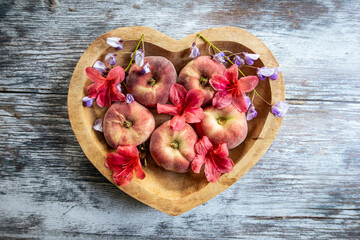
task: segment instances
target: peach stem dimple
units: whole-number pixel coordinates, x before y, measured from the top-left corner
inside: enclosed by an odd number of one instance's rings
[[[208,84],[208,79],[204,77],[201,77],[200,79],[200,83],[202,87],[206,87]]]
[[[171,147],[175,149],[178,149],[179,145],[177,141],[172,141],[170,144]]]
[[[217,118],[217,121],[219,125],[224,125],[226,122],[226,118],[222,117],[218,117],[220,118]]]

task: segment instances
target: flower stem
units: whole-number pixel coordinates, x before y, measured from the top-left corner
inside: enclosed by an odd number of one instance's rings
[[[256,90],[257,89],[254,89],[254,93],[259,97],[266,103],[270,106],[272,106],[272,104],[271,104],[264,99]]]
[[[127,72],[131,66],[132,64],[132,62],[135,56],[135,54],[139,47],[143,39],[144,35],[145,34],[142,34],[140,39],[139,40],[137,45],[134,51],[133,52],[131,59],[128,65],[125,70],[125,72]]]
[[[216,50],[219,52],[221,52],[221,50],[220,50],[207,39],[201,34],[199,33],[198,35],[206,42],[210,44],[210,46],[211,46]],[[247,77],[246,76],[238,67],[238,70],[243,77]],[[234,65],[234,64],[226,55],[225,57],[227,60],[228,61],[232,64]]]

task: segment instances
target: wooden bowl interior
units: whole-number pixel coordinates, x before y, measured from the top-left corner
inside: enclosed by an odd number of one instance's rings
[[[209,184],[206,180],[204,173],[196,174],[191,171],[184,173],[176,173],[165,170],[157,165],[150,155],[147,159],[148,164],[144,169],[147,177],[143,180],[134,179],[137,183],[142,185],[144,189],[161,197],[169,199],[179,199],[200,190]],[[266,121],[266,117],[269,113],[269,106],[264,103],[259,97],[255,97],[253,102],[259,115],[254,119],[248,122],[248,134],[246,140],[236,148],[230,151],[230,156],[233,160],[236,166],[258,138]],[[174,65],[178,73],[192,59],[188,57],[190,53],[190,49],[185,49],[179,52],[172,52],[151,43],[145,41],[146,56],[163,56],[170,60]],[[85,121],[88,129],[96,143],[105,153],[115,151],[108,146],[102,134],[91,129],[95,120],[103,117],[108,108],[99,108],[95,103],[92,108],[84,108],[83,111]],[[213,43],[220,49],[227,50],[234,53],[245,52],[253,53],[252,50],[238,43],[229,41],[218,41]],[[266,101],[271,102],[271,90],[269,81],[260,81],[257,90]],[[130,60],[130,54],[119,54],[117,57],[117,64],[125,68]],[[157,126],[171,118],[167,115],[161,115],[157,114],[156,109],[151,109],[156,121]],[[123,52],[131,52],[138,41],[125,41]],[[201,55],[210,55],[209,51],[208,44],[203,43],[196,45],[200,48]],[[243,66],[241,69],[246,75],[256,75],[256,68]],[[104,59],[106,54],[114,50],[109,47],[99,54],[99,60]],[[84,82],[83,89],[84,95],[88,95],[86,89],[92,82],[88,79]],[[264,65],[261,60],[256,60],[253,67],[263,67]],[[94,59],[93,63],[98,60]],[[252,95],[248,97],[252,98]]]

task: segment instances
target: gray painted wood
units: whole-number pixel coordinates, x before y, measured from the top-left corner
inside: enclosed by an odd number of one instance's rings
[[[0,1],[0,214],[0,239],[24,238],[29,239],[102,239],[106,238],[137,239],[185,239],[358,239],[360,235],[360,104],[358,75],[360,56],[360,18],[358,1],[229,1],[225,3],[220,1],[107,1],[28,1]],[[77,61],[89,44],[98,36],[114,28],[133,25],[147,25],[177,39],[206,28],[227,25],[244,28],[257,36],[268,45],[283,68],[288,100],[292,106],[284,121],[278,136],[268,151],[254,168],[226,191],[204,204],[178,217],[167,216],[129,197],[110,183],[91,165],[82,152],[70,127],[66,106],[68,84]]]

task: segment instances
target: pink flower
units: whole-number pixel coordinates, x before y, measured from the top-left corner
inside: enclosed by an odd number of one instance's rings
[[[89,98],[96,98],[96,103],[97,101],[98,106],[103,107],[105,106],[110,107],[111,105],[111,101],[125,101],[125,96],[119,90],[118,85],[124,80],[125,74],[124,69],[118,66],[110,70],[105,79],[98,71],[91,67],[86,67],[86,73],[90,80],[95,82],[87,87],[88,95]]]
[[[175,105],[163,104],[157,103],[157,109],[158,113],[167,113],[174,116],[170,123],[171,128],[175,130],[180,130],[184,127],[186,122],[189,123],[194,123],[201,122],[204,116],[202,107],[200,107],[204,101],[204,97],[202,91],[198,89],[191,89],[188,93],[182,85],[178,84],[173,84],[170,90],[170,101]]]
[[[214,147],[210,141],[207,136],[203,136],[195,145],[196,156],[194,160],[193,160],[191,164],[192,170],[196,173],[200,173],[201,168],[204,163],[206,168],[204,169],[206,178],[210,182],[217,182],[220,177],[222,173],[228,173],[232,171],[234,164],[232,159],[228,158],[229,152],[226,143],[220,144],[218,146]]]
[[[238,70],[236,65],[232,65],[229,69],[226,70],[224,76],[217,74],[213,75],[209,81],[211,85],[217,92],[214,97],[212,101],[214,107],[221,109],[233,103],[237,109],[241,112],[246,112],[248,108],[245,97],[244,93],[252,91],[256,87],[258,83],[258,78],[255,76],[249,76],[238,79]]]
[[[145,178],[145,174],[142,169],[141,163],[140,161],[139,152],[135,145],[130,145],[128,146],[118,146],[117,150],[118,154],[112,152],[107,154],[106,162],[105,163],[106,167],[113,171],[113,178],[116,184],[123,186],[125,186],[131,182],[133,177],[133,171],[135,171],[136,177],[142,180]]]

